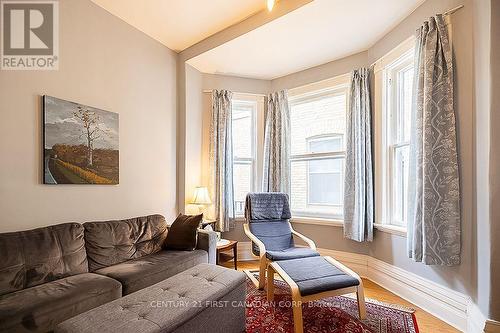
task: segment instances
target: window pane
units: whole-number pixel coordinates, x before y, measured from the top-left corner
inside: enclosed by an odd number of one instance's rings
[[[254,142],[256,129],[254,125],[254,120],[257,110],[257,103],[253,101],[249,101],[234,99],[232,105],[232,129],[233,159],[233,183],[234,191],[235,215],[243,215],[244,211],[244,204],[247,193],[253,191],[254,177],[254,169],[253,164],[255,160],[254,152],[255,154]]]
[[[326,149],[334,149],[333,151],[344,150],[342,141],[341,146],[332,142],[318,143],[318,146],[311,146],[309,138],[324,135],[339,134],[344,136],[345,130],[346,102],[346,93],[343,94],[329,95],[319,98],[313,98],[306,100],[296,101],[291,103],[291,155],[299,155],[311,152],[326,151]]]
[[[343,134],[339,134],[335,136],[329,136],[317,138],[308,138],[308,153],[337,152],[343,150]]]
[[[411,67],[398,72],[398,93],[399,106],[397,112],[398,125],[396,131],[397,129],[397,134],[398,142],[408,142],[410,139],[411,113],[412,101],[412,96],[413,76],[414,74],[413,67]]]
[[[291,166],[291,191],[290,195],[291,201],[291,207],[295,214],[305,216],[332,217],[341,217],[343,213],[343,180],[344,158],[339,158],[335,159],[314,160],[306,161],[292,161]]]
[[[233,140],[233,154],[235,158],[252,158],[252,142],[253,138],[252,131],[254,127],[252,123],[252,115],[254,106],[253,104],[236,101],[233,104],[232,120]]]
[[[245,198],[248,192],[250,192],[252,187],[252,164],[243,162],[234,162],[233,166],[233,177],[234,191],[235,213],[238,215],[242,215],[244,212],[244,208]]]
[[[394,156],[394,164],[393,187],[393,215],[392,219],[395,224],[406,224],[407,219],[408,185],[408,176],[409,154],[409,146],[395,147]]]
[[[342,175],[339,173],[318,173],[314,174],[309,174],[309,190],[308,194],[309,204],[326,205],[341,205],[343,199],[343,195],[341,189]]]
[[[411,128],[412,121],[411,117],[413,98],[413,82],[414,78],[413,59],[410,53],[406,53],[402,58],[397,59],[394,66],[390,65],[388,74],[394,84],[386,86],[386,90],[389,102],[385,111],[391,120],[387,135],[388,139],[387,153],[391,158],[386,174],[391,184],[388,190],[387,197],[388,219],[389,223],[397,225],[405,226],[407,222],[408,190],[409,145]]]
[[[341,173],[343,170],[343,159],[319,159],[321,160],[316,160],[308,161],[309,173]]]

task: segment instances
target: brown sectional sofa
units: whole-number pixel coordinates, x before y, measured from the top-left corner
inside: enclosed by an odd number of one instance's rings
[[[164,250],[162,246],[168,232],[166,221],[162,215],[152,215],[125,220],[109,221],[104,222],[68,223],[25,231],[0,234],[0,332],[51,332],[57,324],[80,313],[161,281],[200,263],[215,263],[216,236],[213,232],[199,231],[197,249],[190,251],[180,251]]]

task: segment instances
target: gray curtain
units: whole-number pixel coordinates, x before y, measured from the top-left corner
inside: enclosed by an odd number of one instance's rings
[[[209,161],[210,167],[210,179],[209,184],[212,200],[217,231],[227,231],[233,227],[234,219],[234,203],[233,198],[234,194],[233,183],[233,162],[232,139],[232,92],[225,90],[214,90],[212,93],[212,108],[210,126]]]
[[[409,257],[429,265],[455,265],[460,263],[460,240],[461,236],[459,175],[457,151],[456,128],[453,95],[453,74],[452,53],[447,28],[442,16],[433,17],[417,30],[416,37],[414,94],[414,103],[412,111],[412,123],[410,147],[408,227],[407,243]]]
[[[264,148],[263,192],[280,192],[289,193],[289,155],[290,151],[289,147],[290,123],[290,115],[287,91],[283,90],[268,95],[267,112],[266,118]]]
[[[373,221],[374,217],[373,185],[372,149],[371,126],[370,86],[369,69],[362,68],[352,72],[350,89],[349,106],[347,114],[346,135],[346,159],[344,193],[344,237],[360,242],[373,240]]]

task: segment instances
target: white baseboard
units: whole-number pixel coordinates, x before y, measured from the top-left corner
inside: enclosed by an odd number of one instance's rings
[[[486,319],[486,318],[482,313],[477,305],[471,301],[469,304],[468,313],[468,319],[467,332],[487,332],[489,333],[494,331],[492,331],[488,332],[485,327]]]
[[[467,312],[471,297],[455,291],[397,267],[374,258],[369,261],[369,273],[368,278],[385,288],[405,299],[453,326],[459,330],[466,331],[467,327]]]
[[[472,301],[470,297],[417,275],[368,255],[325,249],[317,249],[321,254],[331,256],[343,263],[361,276],[370,280],[419,307],[461,331],[469,333],[500,333],[500,324],[486,319],[479,309]],[[252,255],[250,242],[238,242],[238,260],[254,260],[259,259]]]
[[[317,248],[321,255],[326,256],[330,256],[334,258],[347,266],[358,274],[362,277],[368,278],[368,263],[371,258],[367,255],[346,252],[327,249]]]

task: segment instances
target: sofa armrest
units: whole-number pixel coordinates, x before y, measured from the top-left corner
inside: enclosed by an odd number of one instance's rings
[[[197,249],[201,249],[208,252],[208,263],[212,264],[216,264],[216,254],[217,240],[217,236],[216,232],[199,229],[198,232]]]

